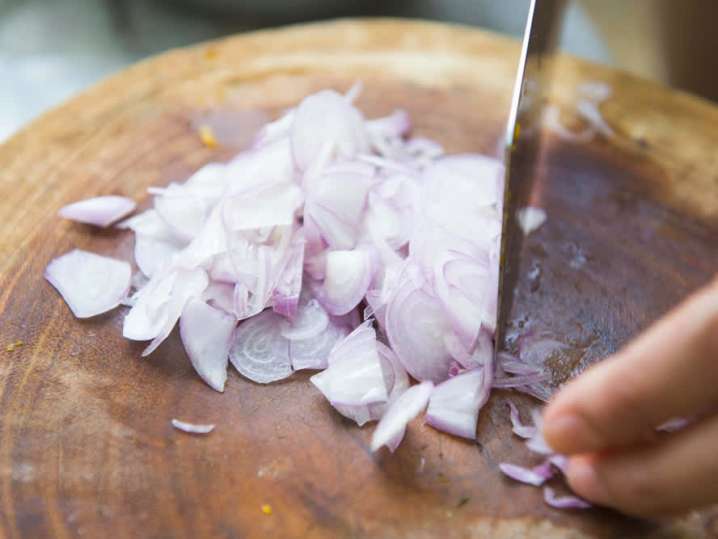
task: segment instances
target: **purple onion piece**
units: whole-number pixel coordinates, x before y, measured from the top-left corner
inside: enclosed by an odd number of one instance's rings
[[[558,496],[552,488],[546,485],[543,490],[545,503],[550,506],[559,509],[587,509],[592,507],[592,505],[586,501],[576,496],[570,495]]]

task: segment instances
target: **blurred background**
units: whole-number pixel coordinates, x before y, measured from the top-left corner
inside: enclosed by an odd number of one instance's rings
[[[522,33],[529,0],[53,0],[0,0],[0,141],[34,117],[101,78],[145,57],[171,48],[238,32],[289,23],[343,16],[403,16],[460,22],[479,26],[517,37]],[[626,69],[638,74],[718,101],[718,74],[714,53],[718,48],[718,33],[711,27],[718,14],[718,2],[714,0],[577,0],[571,3],[561,44],[567,51],[594,61]]]

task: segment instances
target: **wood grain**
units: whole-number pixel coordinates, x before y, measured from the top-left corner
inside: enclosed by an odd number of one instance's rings
[[[125,70],[39,119],[0,147],[0,452],[0,537],[317,537],[539,537],[543,538],[718,537],[717,514],[708,511],[670,522],[635,521],[601,509],[576,514],[555,511],[543,505],[538,491],[505,481],[496,470],[497,461],[529,462],[531,458],[508,432],[504,395],[497,393],[479,420],[479,445],[453,439],[415,421],[397,454],[372,456],[367,447],[372,428],[359,429],[335,414],[302,375],[269,387],[254,385],[231,372],[225,394],[213,393],[194,374],[175,334],[148,361],[138,358],[141,347],[121,339],[122,310],[78,322],[41,276],[47,261],[73,247],[128,258],[133,243],[130,235],[64,223],[54,216],[62,204],[92,195],[116,193],[144,200],[146,186],[184,178],[202,163],[227,156],[233,148],[208,149],[199,142],[195,121],[209,110],[263,110],[273,115],[313,90],[329,86],[344,89],[360,78],[366,86],[358,105],[371,117],[404,106],[415,121],[415,132],[440,140],[449,151],[495,152],[502,132],[518,49],[514,42],[467,28],[391,20],[334,22],[245,35],[166,54]],[[592,325],[603,337],[593,356],[614,348],[692,289],[707,281],[718,266],[715,239],[718,235],[718,111],[707,102],[646,83],[621,73],[564,57],[557,101],[569,103],[576,81],[599,78],[613,85],[617,94],[602,108],[617,137],[583,148],[554,142],[547,171],[559,171],[545,193],[551,219],[534,240],[545,250],[547,273],[536,301],[556,310],[542,321],[563,329],[567,319]],[[561,268],[562,246],[577,239],[589,251],[584,280]],[[193,437],[171,429],[172,418],[219,425],[208,437]],[[585,225],[593,207],[600,222],[595,228]],[[5,351],[6,343],[23,341],[14,351]],[[262,503],[272,505],[272,515],[262,514]]]

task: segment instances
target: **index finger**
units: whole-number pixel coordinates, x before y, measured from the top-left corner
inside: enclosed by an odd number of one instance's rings
[[[544,415],[544,435],[549,444],[558,452],[569,454],[593,452],[608,448],[630,445],[655,436],[655,428],[669,419],[690,416],[703,412],[718,404],[718,278],[709,286],[698,292],[662,319],[616,355],[596,365],[568,384],[550,403]]]

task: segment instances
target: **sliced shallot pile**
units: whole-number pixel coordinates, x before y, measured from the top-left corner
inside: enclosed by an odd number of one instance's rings
[[[149,342],[142,355],[150,355],[178,325],[182,342],[198,375],[214,390],[224,391],[229,363],[243,376],[261,385],[279,381],[299,370],[318,370],[310,380],[338,412],[360,425],[378,420],[371,447],[397,449],[408,423],[427,408],[427,422],[435,428],[469,439],[475,438],[477,418],[493,387],[526,389],[542,380],[541,371],[516,359],[493,365],[493,336],[495,327],[503,176],[502,162],[479,154],[446,155],[435,141],[410,136],[411,124],[407,113],[399,110],[385,117],[367,121],[354,105],[355,89],[345,96],[329,89],[310,96],[260,132],[252,147],[225,163],[208,163],[184,182],[149,188],[153,207],[118,224],[135,233],[134,261],[139,270],[131,279],[128,263],[76,250],[50,263],[45,274],[78,317],[97,315],[122,303],[130,307],[122,330],[126,339]],[[105,226],[132,207],[116,198],[74,204],[60,212],[64,217]]]

